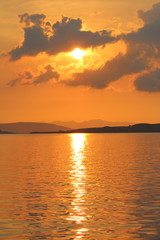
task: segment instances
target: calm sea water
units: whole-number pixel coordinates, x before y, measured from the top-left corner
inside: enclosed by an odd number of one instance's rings
[[[37,135],[0,135],[0,239],[7,240],[38,240],[42,239],[55,240],[61,239],[66,240],[76,240],[80,239],[91,240],[143,240],[156,240],[160,239],[160,134],[81,134]]]

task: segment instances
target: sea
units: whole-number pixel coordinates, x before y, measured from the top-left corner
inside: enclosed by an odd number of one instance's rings
[[[0,239],[5,240],[40,240],[44,239],[51,240],[77,240],[81,239],[88,240],[160,240],[160,133],[126,133],[78,134],[2,134],[0,134]]]

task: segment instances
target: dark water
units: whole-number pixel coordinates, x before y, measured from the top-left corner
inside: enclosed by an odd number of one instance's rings
[[[79,239],[94,240],[100,239],[105,240],[156,240],[160,239],[160,134],[76,134],[62,135],[0,135],[0,239],[7,240],[27,240],[52,239],[75,240]]]

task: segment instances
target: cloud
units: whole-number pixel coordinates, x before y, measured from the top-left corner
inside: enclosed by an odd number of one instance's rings
[[[134,83],[135,86],[137,90],[141,91],[152,92],[160,92],[160,69],[156,69],[155,71],[147,73],[143,75],[138,77]]]
[[[46,53],[50,55],[55,55],[62,52],[67,52],[71,50],[76,47],[86,48],[100,46],[114,41],[118,38],[113,37],[111,32],[104,30],[95,32],[82,30],[82,21],[80,18],[76,19],[66,17],[62,17],[62,20],[55,23],[53,25],[49,22],[45,22],[46,15],[40,14],[34,14],[30,15],[26,13],[19,16],[21,25],[24,25],[24,39],[21,45],[20,45],[8,52],[11,60],[14,61],[19,59],[24,56],[35,56],[40,53]]]
[[[29,82],[31,81],[33,77],[32,73],[28,71],[24,71],[23,73],[19,73],[17,78],[12,80],[11,81],[7,83],[7,85],[13,87],[19,85],[24,84],[24,82]]]
[[[46,65],[48,66],[44,67],[44,71],[42,71],[36,76],[34,76],[31,72],[27,71],[24,71],[24,72],[20,74],[19,73],[17,78],[10,81],[7,85],[12,87],[22,85],[37,85],[39,84],[48,82],[53,79],[58,80],[59,78],[59,73],[55,71],[51,65]]]
[[[109,84],[122,78],[130,75],[134,75],[135,79],[134,85],[138,91],[156,92],[160,92],[159,75],[160,77],[160,65],[159,61],[160,57],[160,3],[156,3],[149,11],[138,10],[138,17],[143,21],[144,25],[135,31],[126,34],[122,34],[116,37],[113,37],[112,32],[104,30],[95,32],[83,30],[82,21],[80,18],[75,19],[66,17],[62,17],[61,21],[58,21],[53,24],[46,22],[46,16],[42,14],[36,14],[30,15],[26,13],[22,15],[19,15],[21,24],[24,26],[24,40],[22,44],[13,49],[8,53],[12,61],[17,60],[24,56],[35,56],[38,54],[43,52],[49,55],[55,55],[61,52],[67,52],[76,47],[86,48],[91,47],[103,46],[108,43],[115,43],[119,40],[123,41],[126,45],[126,53],[119,53],[117,56],[110,60],[105,62],[101,68],[97,69],[86,69],[82,72],[74,74],[71,79],[63,80],[58,81],[62,83],[71,86],[80,86],[78,85],[89,86],[98,89],[107,88]],[[12,80],[9,85],[12,86],[19,84],[39,84],[43,82],[48,82],[51,78],[60,79],[59,73],[56,72],[52,69],[46,69],[35,77],[27,78],[27,72],[20,75],[19,74],[17,79]]]
[[[46,17],[44,14],[34,14],[30,15],[27,13],[25,13],[21,15],[18,15],[20,19],[20,23],[24,24],[26,27],[29,26],[33,25],[40,26],[42,25]]]
[[[154,49],[160,50],[160,16],[158,21],[157,19],[156,21],[145,25],[136,32],[130,33],[124,37],[125,40],[134,43],[141,43],[142,45],[146,44],[152,46],[153,48],[153,52],[154,54]]]
[[[8,53],[13,61],[16,60],[20,59],[23,56],[36,56],[38,53],[43,52],[45,51],[47,44],[47,36],[45,35],[44,34],[41,27],[34,26],[32,27],[26,28],[24,29],[25,33],[25,39],[22,45],[22,46],[19,47],[19,46],[12,50]]]
[[[64,84],[72,86],[76,86],[81,85],[88,86],[99,89],[106,88],[111,82],[116,81],[122,77],[126,75],[127,75],[139,72],[146,69],[147,63],[148,65],[147,58],[145,58],[143,54],[139,54],[141,50],[141,46],[138,45],[133,47],[131,44],[128,44],[126,54],[120,54],[111,60],[106,62],[106,63],[103,67],[96,70],[85,70],[84,72],[80,73],[74,75],[74,79],[69,81],[63,81]]]
[[[39,76],[35,77],[34,81],[31,83],[35,85],[37,84],[44,83],[50,81],[51,79],[55,79],[58,80],[60,75],[59,74],[58,72],[54,71],[53,70],[52,66],[50,65],[48,65],[43,69],[47,70],[45,72],[41,72],[41,74]]]
[[[151,78],[149,82],[150,74],[146,75],[142,72],[146,72],[146,70],[149,72],[153,71],[155,67],[159,64],[160,50],[160,3],[153,5],[152,9],[146,12],[142,11],[138,11],[138,14],[144,22],[144,26],[133,32],[127,34],[123,34],[121,37],[126,44],[127,48],[125,54],[120,54],[111,60],[106,62],[102,68],[95,70],[85,70],[81,73],[75,74],[71,80],[63,83],[72,86],[76,86],[81,85],[88,86],[99,89],[108,87],[111,82],[119,80],[122,77],[127,76],[132,74],[136,74],[138,78],[135,84],[137,90],[142,91],[156,91],[160,91],[159,88],[158,82]],[[151,84],[152,80],[153,82],[153,87]],[[139,75],[144,76],[142,77],[138,77]],[[146,82],[146,89],[144,86]],[[146,76],[146,81],[144,80]],[[142,83],[143,87],[140,85]],[[151,89],[149,90],[149,86]]]
[[[145,12],[146,11],[140,10],[138,12],[138,17],[143,20],[143,21],[145,24],[149,24],[154,22],[160,19],[160,3],[157,3],[152,6],[152,9],[149,10]]]

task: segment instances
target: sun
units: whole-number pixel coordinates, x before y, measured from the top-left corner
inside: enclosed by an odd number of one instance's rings
[[[70,54],[73,58],[78,59],[82,59],[83,57],[86,53],[82,50],[78,48],[75,48]]]

